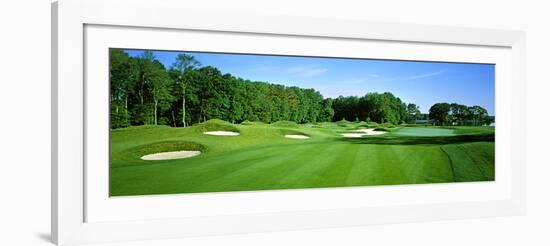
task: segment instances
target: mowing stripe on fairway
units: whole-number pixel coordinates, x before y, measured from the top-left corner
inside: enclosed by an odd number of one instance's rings
[[[291,129],[265,125],[234,125],[242,136],[230,138],[220,138],[205,136],[199,128],[141,127],[112,131],[111,147],[110,190],[112,195],[135,195],[279,189],[404,184],[446,182],[453,182],[453,176],[459,181],[471,181],[494,180],[494,144],[489,137],[481,138],[475,136],[490,135],[494,128],[485,128],[481,129],[464,127],[454,129],[411,127],[423,129],[418,134],[439,134],[435,136],[408,136],[396,134],[407,128],[395,130],[381,137],[368,137],[351,141],[343,138],[339,135],[344,129],[340,127],[317,128],[300,125]],[[139,152],[132,152],[135,147],[164,141],[181,141],[194,142],[206,147],[204,154],[188,159],[158,161],[153,164],[139,159]],[[312,138],[300,141],[284,138],[289,130],[298,131]],[[455,135],[459,130],[462,135],[453,136],[439,136],[451,132]]]

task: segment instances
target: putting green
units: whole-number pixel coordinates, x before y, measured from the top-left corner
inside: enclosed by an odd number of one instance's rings
[[[411,136],[431,137],[438,136],[454,136],[457,134],[455,134],[453,129],[440,128],[426,127],[404,127],[394,132],[394,135]]]
[[[431,183],[463,181],[481,181],[494,180],[494,128],[481,129],[464,127],[455,129],[413,127],[396,129],[383,135],[354,138],[343,138],[340,133],[350,131],[353,126],[338,126],[334,124],[317,124],[316,127],[284,124],[277,126],[266,124],[254,124],[238,125],[225,122],[215,122],[184,128],[144,126],[121,129],[111,131],[110,190],[112,196],[131,195],[188,193],[328,187]],[[142,155],[165,151],[177,151],[183,149],[201,150],[202,154],[192,158],[155,161],[151,162],[139,159]],[[205,128],[212,131],[231,129],[241,134],[236,137],[214,137],[203,134]],[[306,141],[285,138],[286,134],[298,134],[311,137]]]

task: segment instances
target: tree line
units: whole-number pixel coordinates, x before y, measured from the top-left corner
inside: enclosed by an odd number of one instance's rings
[[[345,97],[341,96],[333,100],[334,116],[335,121],[343,119],[350,121],[361,121],[398,124],[409,121],[409,113],[407,109],[407,105],[398,97],[389,92],[385,92],[383,93],[369,93],[362,97],[352,96]]]
[[[182,53],[177,56],[174,63],[170,67],[166,67],[149,51],[145,51],[136,57],[129,56],[124,50],[110,49],[110,86],[111,128],[119,128],[134,125],[154,125],[187,126],[213,119],[220,119],[235,123],[246,121],[260,121],[268,123],[279,121],[292,121],[298,123],[304,123],[345,120],[352,121],[373,121],[379,123],[387,123],[398,124],[406,122],[412,122],[419,117],[420,112],[415,104],[406,104],[389,92],[381,93],[369,93],[361,97],[351,96],[334,98],[325,98],[316,90],[243,79],[221,71],[211,66],[202,66],[200,62],[190,55]],[[449,122],[451,118],[439,119],[442,124]],[[477,121],[482,122],[478,116]]]
[[[437,125],[458,125],[462,126],[469,125],[474,126],[489,125],[494,123],[494,117],[489,116],[487,110],[480,106],[468,106],[456,103],[435,103],[429,110],[429,118]]]
[[[299,123],[330,121],[334,113],[331,99],[324,99],[320,93],[313,89],[305,89],[261,82],[251,81],[236,77],[210,66],[201,67],[201,63],[192,56],[185,54],[179,54],[171,67],[167,68],[155,58],[152,52],[146,51],[137,57],[132,57],[122,50],[110,49],[110,81],[111,128],[150,124],[159,125],[186,126],[216,118],[235,123],[239,123],[246,120],[253,121],[273,122],[284,120],[293,121]]]

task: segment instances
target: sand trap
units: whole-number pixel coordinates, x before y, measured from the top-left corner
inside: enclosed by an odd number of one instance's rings
[[[164,160],[179,159],[188,158],[200,155],[202,153],[199,151],[173,151],[171,152],[164,152],[146,155],[141,157],[142,160]]]
[[[344,133],[340,135],[344,136],[342,137],[351,138],[359,138],[364,136],[368,134],[360,133]]]
[[[386,131],[375,131],[375,129],[360,129],[358,130],[357,131],[357,132],[361,132],[366,134],[369,135],[381,135],[386,133]]]
[[[361,129],[354,131],[359,133],[346,133],[340,134],[344,137],[349,138],[360,138],[364,136],[375,135],[381,135],[387,133],[384,131],[375,131],[375,129]]]
[[[209,135],[222,136],[237,136],[241,134],[237,132],[227,131],[210,131],[209,132],[205,132],[203,133]]]
[[[311,137],[303,135],[292,134],[288,134],[284,136],[286,137],[284,138],[299,139],[308,139]]]

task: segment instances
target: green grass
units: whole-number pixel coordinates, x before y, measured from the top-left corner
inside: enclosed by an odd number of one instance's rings
[[[200,132],[213,131],[228,131],[239,132],[239,129],[232,124],[223,120],[213,119],[214,120],[209,120],[204,122],[197,125],[194,129]]]
[[[337,125],[341,127],[349,127],[353,125],[353,123],[344,119],[341,120],[336,122]]]
[[[454,177],[455,181],[485,180],[494,180],[495,175],[494,160],[495,159],[494,152],[494,143],[478,142],[476,143],[454,144],[441,146],[441,148],[449,157],[451,165],[453,169]]]
[[[259,121],[251,121],[245,120],[247,121],[244,121],[240,124],[243,125],[265,125],[266,123]]]
[[[278,121],[270,124],[272,125],[270,126],[279,127],[296,127],[300,126],[295,122],[291,121]]]
[[[304,125],[286,122],[276,122],[272,124],[233,124],[216,119],[190,127],[176,128],[161,126],[144,126],[121,129],[111,131],[110,193],[115,196],[126,195],[163,194],[306,188],[431,183],[494,180],[494,128],[476,127],[396,127],[386,134],[355,139],[342,138],[340,133],[363,126],[364,122],[326,122]],[[139,157],[151,153],[177,150],[200,150],[203,154],[187,159],[156,161],[144,161]],[[231,137],[213,136],[202,134],[206,131],[227,130],[239,132],[239,136]],[[300,134],[311,137],[304,140],[286,139],[285,134]]]
[[[427,127],[406,127],[394,133],[397,135],[408,136],[434,137],[437,136],[452,136],[456,135],[454,129],[441,128]]]

